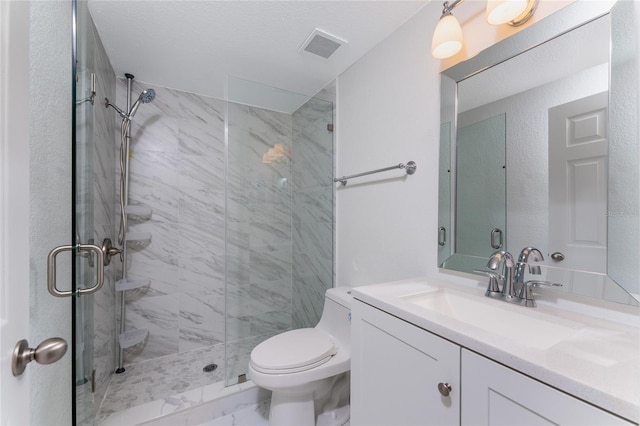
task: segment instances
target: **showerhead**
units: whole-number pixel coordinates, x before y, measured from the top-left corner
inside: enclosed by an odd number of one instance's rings
[[[155,91],[152,89],[144,89],[129,111],[128,118],[132,119],[135,114],[141,103],[149,103],[153,101],[156,95]]]
[[[146,89],[140,94],[139,98],[142,102],[143,103],[149,103],[153,101],[156,95],[156,92],[152,89]]]

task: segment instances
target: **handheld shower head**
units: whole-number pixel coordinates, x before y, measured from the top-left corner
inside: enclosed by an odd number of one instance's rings
[[[112,107],[117,111],[121,118],[128,120],[131,120],[137,111],[141,103],[149,103],[153,101],[157,93],[152,89],[145,89],[139,96],[138,98],[132,106],[128,114],[124,111],[109,101],[108,98],[105,98],[105,108]]]
[[[134,116],[141,103],[149,103],[153,101],[156,95],[155,91],[152,89],[144,89],[141,93],[129,112],[128,117],[130,120]]]

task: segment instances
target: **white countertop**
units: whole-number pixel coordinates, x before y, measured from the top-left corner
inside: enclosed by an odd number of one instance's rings
[[[585,305],[581,313],[561,308],[562,303],[554,304],[541,301],[537,308],[528,308],[484,297],[484,289],[463,286],[427,278],[420,278],[352,288],[352,295],[360,300],[453,342],[572,395],[636,423],[640,423],[640,309],[626,306],[610,309],[614,304],[605,308],[601,304]],[[470,297],[478,297],[489,305],[534,317],[551,315],[561,323],[577,324],[576,333],[569,338],[544,349],[536,348],[491,332],[410,302],[404,296],[442,288]],[[584,314],[592,311],[597,312],[598,316]]]

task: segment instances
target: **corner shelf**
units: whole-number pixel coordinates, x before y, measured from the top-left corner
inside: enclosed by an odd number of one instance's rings
[[[150,279],[123,279],[117,281],[115,285],[116,291],[123,291],[130,290],[146,286],[146,285],[150,284]]]
[[[152,238],[151,233],[145,232],[130,232],[132,233],[127,233],[125,239],[127,244],[133,248],[141,248],[147,245],[151,242]]]
[[[124,349],[131,347],[143,342],[149,334],[148,329],[135,329],[137,330],[126,331],[125,333],[119,334],[119,343],[121,348]]]
[[[141,205],[126,205],[125,208],[125,213],[129,216],[131,216],[140,220],[149,220],[152,216],[152,209],[149,207]]]

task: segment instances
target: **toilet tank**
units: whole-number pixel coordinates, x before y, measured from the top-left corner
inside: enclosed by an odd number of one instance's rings
[[[351,305],[352,299],[350,287],[339,287],[328,289],[325,294],[325,299],[323,311],[321,318],[316,328],[324,331],[334,338],[341,347],[350,348]]]

